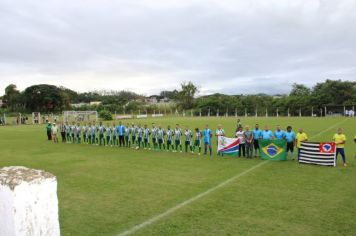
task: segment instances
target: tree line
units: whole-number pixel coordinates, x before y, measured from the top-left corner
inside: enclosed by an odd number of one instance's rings
[[[325,106],[332,107],[334,110],[341,111],[343,106],[351,107],[356,105],[356,82],[352,81],[328,80],[316,84],[311,89],[302,84],[293,84],[289,94],[276,95],[260,94],[252,94],[228,95],[219,93],[205,96],[195,97],[199,90],[192,82],[184,82],[178,90],[168,91],[163,91],[155,98],[160,99],[168,98],[172,103],[167,107],[161,107],[157,104],[152,104],[148,105],[144,96],[130,91],[98,91],[79,93],[67,88],[44,84],[31,86],[20,92],[14,84],[8,85],[5,89],[5,94],[2,98],[4,105],[2,109],[7,112],[30,112],[34,111],[47,112],[60,112],[64,110],[95,110],[100,111],[104,110],[114,113],[137,113],[138,111],[150,113],[161,111],[164,109],[192,112],[196,115],[201,114],[205,115],[208,114],[214,115],[218,113],[221,115],[245,115],[243,114],[255,115],[256,111],[259,115],[263,115],[267,112],[271,115],[276,115],[277,111],[281,115],[310,115],[312,112],[318,115],[323,115],[322,113]],[[87,105],[77,108],[73,108],[70,104],[81,103],[89,103],[93,101],[100,101],[101,104],[92,106]]]

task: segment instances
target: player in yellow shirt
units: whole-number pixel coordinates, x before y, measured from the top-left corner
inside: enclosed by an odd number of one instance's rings
[[[308,137],[306,133],[305,132],[304,133],[302,128],[298,128],[298,131],[296,135],[295,141],[296,145],[295,145],[298,149],[298,158],[299,160],[299,155],[301,143],[305,141],[308,141]]]
[[[343,164],[346,168],[347,164],[346,163],[345,151],[344,153],[344,148],[346,141],[346,137],[343,133],[343,132],[342,128],[338,128],[336,134],[334,134],[333,139],[336,145],[336,159],[338,155],[340,152],[340,156],[341,154],[343,160]]]

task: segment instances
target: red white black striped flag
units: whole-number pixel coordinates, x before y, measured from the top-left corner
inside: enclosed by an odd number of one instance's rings
[[[313,164],[327,166],[336,166],[336,160],[335,156],[336,152],[335,143],[331,142],[302,142],[300,147],[298,151],[298,159],[299,163]]]

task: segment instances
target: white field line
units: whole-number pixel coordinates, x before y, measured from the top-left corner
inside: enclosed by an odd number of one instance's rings
[[[218,189],[223,187],[231,182],[235,181],[236,180],[254,170],[268,163],[268,161],[264,161],[244,171],[239,174],[234,176],[215,186],[189,199],[188,199],[181,203],[169,209],[164,212],[149,219],[140,224],[137,225],[125,231],[118,234],[118,236],[123,236],[130,235],[143,228],[154,223],[159,220],[169,215],[183,207],[217,190]],[[347,119],[344,120],[335,124],[311,137],[309,138],[314,138],[327,131],[345,122]]]

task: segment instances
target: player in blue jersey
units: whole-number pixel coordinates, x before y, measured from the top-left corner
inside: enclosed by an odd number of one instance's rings
[[[207,124],[203,132],[204,140],[204,155],[207,155],[207,149],[209,146],[210,157],[212,154],[212,147],[211,143],[212,135],[212,131],[209,129],[208,124]]]
[[[255,157],[259,156],[260,148],[259,143],[259,139],[263,138],[262,137],[262,132],[259,128],[259,124],[256,124],[255,127],[252,132],[253,132],[253,136],[254,140],[253,139],[254,144],[253,142],[254,153],[254,157]]]
[[[288,125],[287,130],[285,133],[285,138],[287,142],[287,146],[286,150],[287,154],[289,151],[291,152],[292,160],[294,160],[294,149],[296,138],[295,132],[291,130],[293,129],[291,128],[293,127],[289,126]]]

